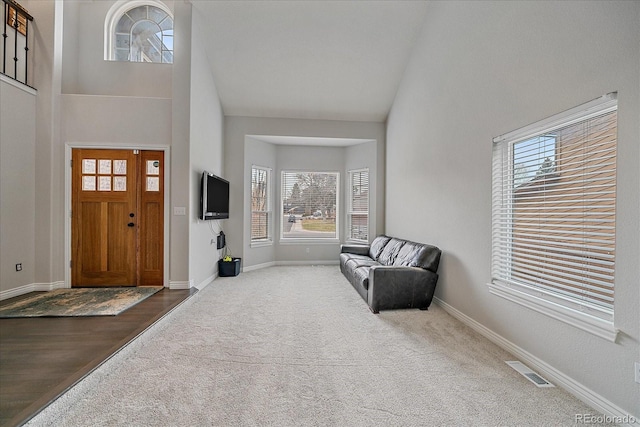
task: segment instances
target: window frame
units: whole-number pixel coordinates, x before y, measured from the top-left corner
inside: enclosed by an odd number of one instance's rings
[[[331,244],[340,243],[340,171],[314,170],[281,170],[280,177],[280,202],[279,206],[280,228],[279,244],[287,245],[288,244]],[[284,209],[285,198],[284,196],[285,174],[330,174],[335,176],[336,182],[335,186],[336,200],[335,225],[336,229],[335,233],[335,237],[288,237],[284,235],[284,222],[285,218]]]
[[[370,196],[369,198],[370,190],[370,175],[369,168],[365,167],[365,168],[354,169],[348,171],[348,183],[349,187],[347,203],[347,221],[345,233],[347,236],[347,241],[357,243],[368,243],[370,235]],[[356,210],[353,209],[354,189],[354,175],[366,173],[366,187],[367,191],[366,204],[366,211]],[[352,215],[366,215],[366,238],[362,239],[353,237],[352,230]]]
[[[488,286],[491,294],[501,297],[615,343],[619,331],[614,325],[614,308],[599,307],[586,301],[581,301],[575,296],[569,296],[527,283],[522,283],[504,276],[505,272],[511,275],[513,259],[512,252],[513,248],[501,238],[500,232],[506,232],[510,236],[513,232],[514,224],[513,209],[517,187],[513,185],[515,177],[514,152],[513,145],[523,141],[599,117],[617,110],[617,93],[612,93],[504,135],[494,138],[493,143],[492,238],[492,263],[491,280]],[[533,268],[530,264],[527,269],[539,271],[540,263]],[[504,161],[505,150],[508,150],[508,161]],[[504,170],[504,164],[511,164],[510,169]],[[615,229],[613,233],[615,248]],[[615,266],[615,254],[613,260]]]
[[[128,12],[142,6],[152,6],[162,10],[170,17],[173,23],[171,29],[172,37],[174,37],[173,32],[175,21],[174,15],[170,8],[160,0],[117,0],[107,13],[104,23],[104,61],[140,63],[139,61],[124,61],[116,59],[116,28],[121,18]],[[146,63],[173,65],[173,58],[171,62],[148,62]],[[172,49],[172,58],[175,51]]]
[[[250,212],[250,228],[249,232],[250,242],[250,247],[256,247],[269,246],[273,245],[273,227],[274,219],[272,198],[273,200],[272,168],[255,165],[252,165],[251,169],[250,184],[250,200],[249,204]],[[254,170],[264,171],[266,174],[266,188],[265,192],[266,204],[266,210],[253,210],[254,187],[253,189],[254,182],[253,179],[254,174]],[[267,218],[267,238],[253,239],[253,219],[254,213],[262,214],[266,214]]]

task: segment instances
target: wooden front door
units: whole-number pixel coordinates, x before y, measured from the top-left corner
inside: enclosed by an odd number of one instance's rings
[[[73,149],[72,154],[72,236],[71,287],[94,286],[163,286],[164,174],[164,153],[159,151],[90,149]]]

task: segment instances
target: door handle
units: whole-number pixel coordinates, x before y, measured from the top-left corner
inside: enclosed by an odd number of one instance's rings
[[[131,222],[126,225],[129,227],[134,227],[135,224],[132,222]]]

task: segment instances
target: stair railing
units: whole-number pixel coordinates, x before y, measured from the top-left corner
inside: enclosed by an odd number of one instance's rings
[[[29,45],[30,36],[29,32],[31,23],[34,19],[23,7],[13,0],[2,0],[3,4],[1,19],[2,39],[0,43],[0,72],[6,76],[26,85],[29,86],[29,59],[31,55]]]

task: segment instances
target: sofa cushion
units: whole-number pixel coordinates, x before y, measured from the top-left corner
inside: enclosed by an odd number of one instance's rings
[[[369,285],[369,275],[370,267],[366,266],[362,266],[357,268],[353,271],[353,275],[354,279],[358,281],[365,289],[368,289]]]
[[[363,266],[381,265],[376,261],[372,260],[372,259],[367,257],[366,259],[356,258],[352,258],[346,261],[345,265],[350,268],[355,268]]]
[[[403,266],[418,267],[429,270],[433,272],[437,272],[440,256],[440,250],[435,246],[407,241],[402,247],[399,252],[393,263],[394,266]]]
[[[384,248],[377,260],[380,264],[389,266],[392,265],[397,257],[400,250],[404,245],[406,241],[395,238],[391,238]]]
[[[377,261],[384,248],[391,239],[389,236],[381,235],[376,237],[370,245],[369,256],[373,259]]]

